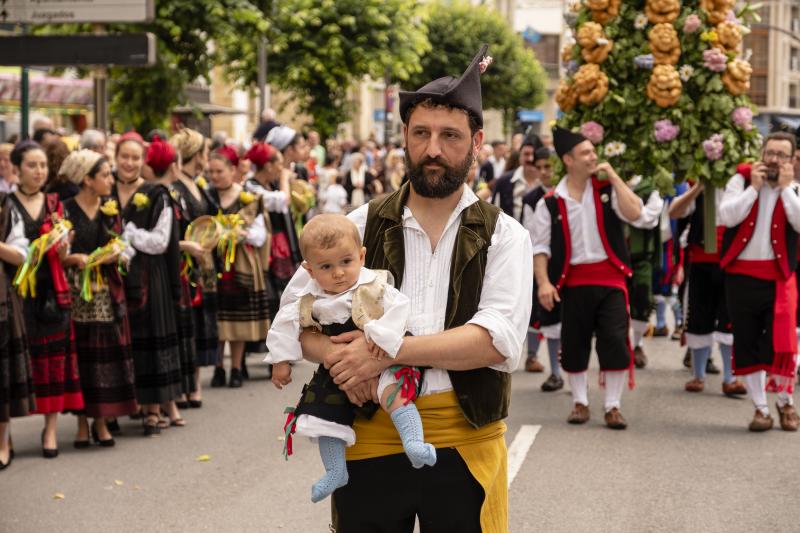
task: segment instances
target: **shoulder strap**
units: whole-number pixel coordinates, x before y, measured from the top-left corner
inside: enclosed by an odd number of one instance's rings
[[[301,327],[305,328],[308,327],[313,327],[321,332],[322,328],[320,324],[313,319],[312,312],[313,304],[315,300],[314,296],[310,294],[304,294],[299,301],[299,320]]]
[[[392,276],[391,273],[385,270],[376,270],[376,278],[371,282],[360,285],[355,289],[352,300],[351,313],[354,323],[359,329],[363,330],[366,324],[372,320],[376,320],[382,317],[384,312],[383,299],[385,288]]]

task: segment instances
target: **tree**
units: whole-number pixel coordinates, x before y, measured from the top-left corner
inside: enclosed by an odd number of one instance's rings
[[[409,89],[417,89],[429,81],[448,75],[459,75],[484,43],[489,43],[489,53],[494,61],[482,76],[483,108],[503,110],[508,124],[516,109],[524,107],[534,108],[544,100],[544,86],[546,75],[531,50],[525,47],[521,37],[514,33],[505,20],[495,11],[483,6],[475,6],[461,1],[445,2],[430,3],[427,16],[428,36],[433,51],[422,58],[420,71],[410,77],[406,84]]]
[[[387,75],[392,79],[404,80],[418,69],[419,55],[430,49],[418,2],[405,0],[260,0],[257,4],[262,14],[274,23],[263,36],[268,38],[270,84],[292,92],[299,109],[312,117],[312,125],[324,137],[334,134],[339,124],[351,119],[352,105],[347,98],[348,89],[366,77],[381,79]],[[246,87],[254,87],[257,76],[257,36],[242,40],[242,31],[222,36],[219,42],[222,61],[230,77]]]
[[[590,0],[569,18],[578,43],[563,52],[567,76],[561,83],[556,98],[565,115],[559,121],[562,126],[589,132],[601,155],[627,176],[642,175],[663,192],[671,191],[673,180],[700,179],[719,188],[735,173],[737,164],[757,154],[759,135],[752,123],[752,107],[746,93],[749,88],[750,65],[738,54],[742,35],[748,31],[744,19],[753,13],[748,6],[737,15],[733,12],[734,0],[640,0],[621,2],[617,0]],[[706,225],[713,231],[714,223]]]
[[[185,103],[184,86],[200,78],[208,80],[212,68],[218,64],[220,54],[213,44],[236,32],[240,35],[257,35],[266,31],[269,24],[261,11],[252,3],[247,0],[159,0],[156,4],[156,18],[149,24],[106,24],[106,32],[111,33],[152,32],[157,38],[158,61],[152,67],[113,67],[109,69],[110,116],[118,128],[134,128],[142,132],[166,125],[172,109],[177,105]],[[91,24],[76,25],[52,25],[39,28],[38,33],[58,34],[91,33]]]

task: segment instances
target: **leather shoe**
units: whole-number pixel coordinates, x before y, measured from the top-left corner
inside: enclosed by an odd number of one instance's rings
[[[607,426],[611,429],[620,430],[624,430],[627,426],[627,422],[621,414],[618,408],[614,407],[609,411],[605,413],[605,421]]]
[[[572,411],[567,419],[568,423],[573,424],[583,424],[587,422],[590,418],[590,412],[588,406],[580,403],[575,403]]]
[[[231,388],[238,388],[242,387],[243,383],[243,378],[242,373],[240,369],[232,368],[231,370],[230,377],[228,385]]]
[[[542,363],[537,360],[539,359],[534,358],[530,358],[526,360],[525,367],[525,372],[536,373],[540,373],[544,371],[544,367]]]
[[[550,392],[559,390],[564,387],[564,380],[560,377],[551,374],[546,381],[541,384],[541,390],[545,392]]]
[[[672,340],[676,341],[680,341],[682,337],[683,330],[682,326],[678,326],[673,332],[670,338]]]
[[[781,429],[785,431],[797,431],[800,426],[800,419],[794,406],[790,404],[781,407],[776,403],[779,414],[779,418]]]
[[[723,394],[730,397],[733,397],[747,394],[746,388],[742,382],[738,380],[734,380],[733,382],[729,383],[723,383],[722,388]]]
[[[634,355],[634,363],[636,368],[641,369],[645,368],[647,364],[648,360],[646,355],[641,347],[638,346],[634,348],[633,357]]]
[[[687,348],[683,359],[683,366],[686,368],[691,368],[692,364],[691,359],[691,352],[689,348]]]
[[[715,374],[720,374],[720,370],[713,361],[713,359],[709,358],[707,363],[706,370],[707,373],[717,375]]]
[[[664,327],[656,327],[653,329],[652,336],[655,337],[665,337],[669,335],[669,330],[667,326],[662,326]]]
[[[760,410],[756,409],[754,417],[749,426],[749,430],[753,432],[761,432],[769,430],[773,427],[774,422],[773,418],[769,415],[764,416]]]
[[[694,378],[685,384],[685,390],[689,392],[702,392],[704,389],[704,381],[698,378]]]
[[[226,385],[226,375],[225,371],[223,367],[215,367],[213,376],[210,385],[212,388],[223,387]]]

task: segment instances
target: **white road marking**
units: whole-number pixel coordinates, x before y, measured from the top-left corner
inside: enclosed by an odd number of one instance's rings
[[[508,486],[510,487],[519,471],[542,425],[522,425],[515,437],[508,450]]]

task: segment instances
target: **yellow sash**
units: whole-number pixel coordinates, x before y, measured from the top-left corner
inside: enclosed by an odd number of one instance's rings
[[[425,440],[438,448],[455,448],[466,463],[472,475],[482,487],[486,496],[480,512],[481,529],[485,533],[506,533],[508,529],[507,450],[504,438],[506,427],[504,422],[498,421],[478,429],[473,428],[465,419],[453,391],[419,397],[415,402],[422,418]],[[353,426],[356,433],[356,444],[347,449],[347,460],[362,460],[394,454],[404,453],[398,434],[388,414],[380,409],[371,420],[357,418]]]

